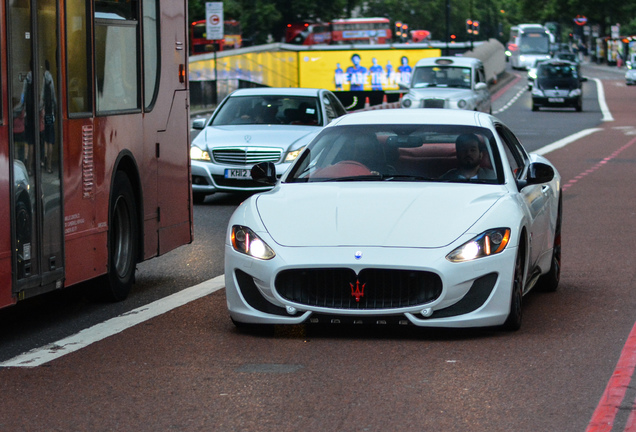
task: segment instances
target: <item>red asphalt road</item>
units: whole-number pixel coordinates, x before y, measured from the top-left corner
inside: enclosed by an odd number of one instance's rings
[[[636,217],[636,121],[631,113],[636,103],[636,88],[626,88],[619,82],[605,81],[605,92],[615,121],[602,124],[602,130],[547,155],[562,173],[564,192],[563,267],[561,288],[554,294],[530,293],[524,304],[524,325],[519,332],[411,332],[380,329],[312,332],[301,326],[281,329],[272,337],[236,333],[227,315],[223,290],[33,370],[12,367],[0,371],[0,431],[390,431],[460,431],[517,432],[634,431],[633,403],[634,336],[632,332],[636,318],[636,254]]]

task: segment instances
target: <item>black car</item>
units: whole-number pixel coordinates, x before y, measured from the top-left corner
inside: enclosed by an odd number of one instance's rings
[[[579,65],[572,62],[561,60],[552,60],[544,63],[541,63],[537,69],[537,75],[532,92],[532,110],[536,111],[541,107],[573,107],[578,111],[582,111],[582,83],[588,80],[581,75]]]

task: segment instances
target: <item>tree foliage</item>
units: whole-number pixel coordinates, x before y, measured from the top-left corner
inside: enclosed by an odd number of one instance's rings
[[[226,19],[235,19],[241,22],[245,39],[255,44],[282,41],[286,24],[302,20],[329,21],[338,18],[348,18],[355,14],[359,16],[383,16],[395,21],[408,22],[410,30],[423,29],[431,31],[434,40],[444,40],[453,33],[459,41],[467,39],[465,24],[467,18],[480,21],[481,27],[478,39],[497,37],[503,41],[507,39],[510,26],[524,22],[544,23],[550,21],[559,23],[563,34],[578,30],[573,20],[577,15],[586,16],[589,24],[599,25],[602,35],[608,34],[610,26],[618,23],[622,24],[623,34],[636,32],[636,2],[624,2],[613,0],[530,0],[324,0],[318,2],[306,2],[295,0],[224,0],[224,15]],[[205,0],[189,0],[190,21],[205,19]],[[447,27],[447,5],[449,12]]]

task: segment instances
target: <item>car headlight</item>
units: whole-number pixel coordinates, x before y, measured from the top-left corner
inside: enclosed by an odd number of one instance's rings
[[[580,96],[581,94],[581,89],[575,89],[571,91],[570,90],[569,97],[573,97]]]
[[[463,99],[460,99],[457,104],[459,109],[465,109],[465,108],[467,105],[467,101]]]
[[[536,72],[532,71],[528,73],[528,77],[534,80],[535,78],[536,80],[537,76]]]
[[[192,160],[196,160],[209,161],[211,160],[209,153],[207,151],[203,150],[196,146],[191,146],[190,153],[190,157]]]
[[[291,162],[295,160],[300,154],[304,149],[306,147],[305,146],[293,151],[289,151],[286,156],[285,158],[285,162]]]
[[[544,95],[543,91],[535,86],[533,89],[531,94],[534,96],[536,96],[543,97]]]
[[[407,98],[403,98],[402,102],[402,106],[406,108],[408,108],[412,105],[412,101],[411,100]]]
[[[258,259],[267,260],[271,259],[275,256],[275,252],[249,228],[238,225],[232,226],[231,238],[232,246],[236,251]]]
[[[498,228],[486,231],[457,248],[447,255],[446,259],[452,262],[465,262],[497,254],[504,250],[510,239],[511,230],[508,228]]]

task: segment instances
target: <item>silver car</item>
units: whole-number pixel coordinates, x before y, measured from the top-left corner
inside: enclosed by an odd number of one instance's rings
[[[403,108],[445,108],[469,110],[491,113],[491,98],[485,76],[484,64],[479,60],[474,58],[460,57],[435,57],[422,59],[416,63],[408,93],[403,98],[401,104]]]
[[[217,192],[252,192],[269,190],[272,186],[254,182],[250,174],[252,166],[260,162],[272,162],[276,164],[276,170],[281,176],[316,134],[332,120],[346,114],[346,110],[333,93],[324,89],[288,88],[254,88],[237,90],[225,98],[208,121],[202,119],[193,123],[193,129],[202,129],[191,144],[191,165],[193,200],[201,203],[207,195]]]

